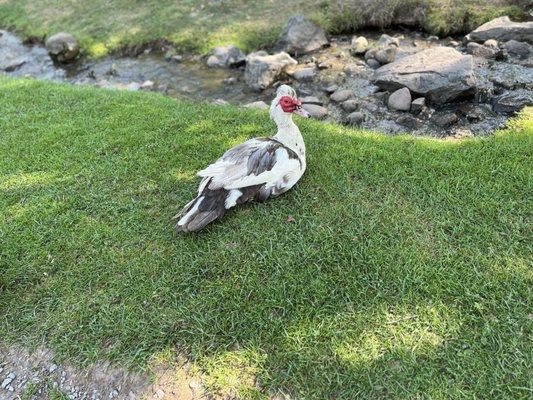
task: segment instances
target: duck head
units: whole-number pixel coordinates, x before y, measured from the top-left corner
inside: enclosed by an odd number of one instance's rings
[[[302,108],[300,99],[298,100],[295,90],[291,87],[287,85],[282,85],[277,89],[276,96],[270,105],[270,117],[277,123],[279,123],[292,118],[292,113],[306,118],[309,117],[309,113]]]

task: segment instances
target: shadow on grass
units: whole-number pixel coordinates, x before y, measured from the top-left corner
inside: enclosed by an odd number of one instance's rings
[[[223,150],[249,136],[272,134],[272,126],[265,113],[177,102],[157,96],[61,86],[28,81],[1,80],[0,154],[3,163],[0,178],[0,266],[0,334],[5,340],[32,345],[46,343],[61,355],[84,363],[106,358],[142,369],[152,355],[177,347],[187,353],[206,373],[207,385],[228,394],[231,388],[244,398],[281,390],[302,398],[494,397],[519,396],[527,394],[527,335],[531,249],[527,242],[531,186],[531,122],[526,118],[512,130],[486,140],[473,140],[456,143],[407,137],[395,138],[356,132],[307,120],[299,122],[307,142],[309,170],[296,188],[286,195],[262,205],[243,206],[197,235],[175,236],[170,217],[196,193],[195,172],[220,155]]]

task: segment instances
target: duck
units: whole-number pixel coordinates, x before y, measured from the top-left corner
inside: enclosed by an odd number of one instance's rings
[[[197,232],[212,222],[220,218],[230,209],[238,205],[251,202],[261,203],[272,197],[280,196],[288,191],[300,180],[306,169],[306,150],[303,137],[298,127],[293,120],[293,115],[309,118],[308,112],[303,109],[294,89],[287,85],[280,85],[269,109],[269,115],[277,127],[277,133],[271,137],[259,137],[248,140],[228,150],[216,161],[197,173],[201,180],[196,197],[184,206],[183,210],[174,218],[179,220],[174,227],[178,233]]]

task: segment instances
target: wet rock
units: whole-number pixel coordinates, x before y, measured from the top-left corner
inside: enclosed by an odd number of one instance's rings
[[[365,119],[365,115],[361,112],[355,111],[357,112],[353,112],[347,115],[346,119],[349,124],[356,125],[361,124]]]
[[[514,40],[511,40],[505,43],[502,46],[510,55],[521,58],[526,58],[530,54],[531,50],[530,45],[526,42],[522,42]]]
[[[521,88],[533,89],[533,69],[514,64],[501,63],[497,63],[491,67],[488,74],[490,81],[497,85],[501,86],[508,89]]]
[[[413,93],[424,96],[434,103],[441,104],[448,102],[460,97],[474,94],[476,83],[473,58],[471,55],[463,55],[456,50],[448,47],[435,47],[401,59],[381,67],[375,71],[373,80],[376,85],[385,90],[393,91],[406,86]]]
[[[431,121],[438,126],[442,128],[450,127],[451,125],[455,124],[458,120],[458,116],[454,113],[437,113],[432,116]]]
[[[319,49],[328,43],[324,30],[302,15],[294,16],[289,19],[277,43],[276,49],[280,51],[284,51],[290,54],[305,54]]]
[[[388,101],[388,105],[389,109],[399,111],[409,111],[411,107],[411,100],[412,102],[411,94],[408,88],[402,88],[392,93],[389,97]]]
[[[533,42],[533,21],[525,22],[512,22],[508,16],[498,18],[494,19],[482,25],[466,36],[466,39],[478,42],[485,42],[486,40],[493,39],[500,41],[507,41],[512,40]]]
[[[207,66],[214,68],[224,68],[237,67],[242,65],[245,63],[246,57],[242,50],[235,46],[231,45],[224,46],[218,46],[214,48],[212,54],[208,57],[207,62]]]
[[[359,107],[359,101],[354,99],[350,99],[352,100],[347,100],[342,103],[341,106],[345,112],[352,112],[358,109]]]
[[[398,47],[394,46],[389,46],[389,47],[382,49],[378,50],[375,54],[375,59],[382,65],[390,63],[394,61],[396,57],[396,55],[398,51]]]
[[[467,44],[466,52],[474,56],[483,58],[488,59],[495,59],[499,53],[499,49],[479,44],[475,42],[471,42]]]
[[[264,50],[250,54],[246,59],[245,80],[248,85],[255,90],[262,90],[273,84],[284,71],[287,66],[292,65],[296,65],[297,61],[284,52],[279,53],[272,55],[268,55]]]
[[[520,89],[515,91],[510,91],[503,94],[494,98],[492,103],[494,111],[498,113],[512,114],[518,112],[524,107],[533,105],[533,90]]]
[[[328,109],[322,106],[315,104],[303,104],[302,107],[305,110],[313,117],[319,119],[325,118],[328,114]]]
[[[353,37],[351,43],[350,52],[355,55],[359,55],[363,54],[368,50],[369,44],[367,39],[363,36],[358,36],[360,37]]]
[[[355,94],[353,90],[349,89],[340,89],[331,94],[330,99],[335,102],[343,102],[347,100],[355,97]]]
[[[263,101],[258,101],[250,103],[249,103],[243,106],[243,107],[248,108],[253,108],[263,110],[269,109],[269,106]]]
[[[315,70],[314,68],[304,68],[294,72],[292,76],[297,80],[300,81],[308,81],[312,80],[315,76],[316,75]]]
[[[422,112],[426,105],[424,96],[419,98],[417,98],[411,102],[411,112],[418,114]]]
[[[46,48],[49,53],[55,60],[59,62],[64,63],[72,61],[77,57],[79,53],[80,47],[76,39],[71,35],[65,32],[61,32],[50,37],[46,40],[45,44]]]
[[[381,66],[380,62],[373,58],[370,58],[366,60],[367,65],[371,68],[373,69],[377,69],[381,67]]]

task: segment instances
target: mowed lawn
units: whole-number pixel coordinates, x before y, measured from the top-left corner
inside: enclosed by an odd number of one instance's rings
[[[287,20],[293,15],[304,14],[323,26],[329,33],[344,33],[371,27],[385,28],[397,24],[395,16],[417,6],[416,16],[421,18],[418,28],[437,35],[464,34],[496,16],[507,15],[519,19],[524,17],[528,0],[294,0],[73,0],[66,1],[49,0],[0,0],[0,27],[12,29],[26,37],[41,40],[60,31],[70,32],[81,42],[82,52],[90,57],[100,57],[112,52],[128,49],[137,49],[148,43],[163,41],[176,46],[179,50],[206,53],[218,44],[234,44],[248,51],[272,47]]]
[[[240,398],[264,398],[280,390],[299,399],[409,398],[454,399],[526,399],[531,395],[532,273],[533,114],[530,108],[506,130],[490,138],[459,141],[382,136],[309,120],[297,119],[307,143],[309,168],[301,182],[288,194],[263,204],[241,207],[197,235],[175,235],[170,218],[190,199],[199,184],[194,172],[217,158],[225,149],[250,137],[275,133],[266,112],[175,101],[156,94],[122,92],[0,77],[0,336],[4,343],[52,347],[60,357],[84,364],[105,358],[132,368],[144,368],[151,358],[175,349],[188,355],[204,373],[209,390],[229,394],[233,388]]]

